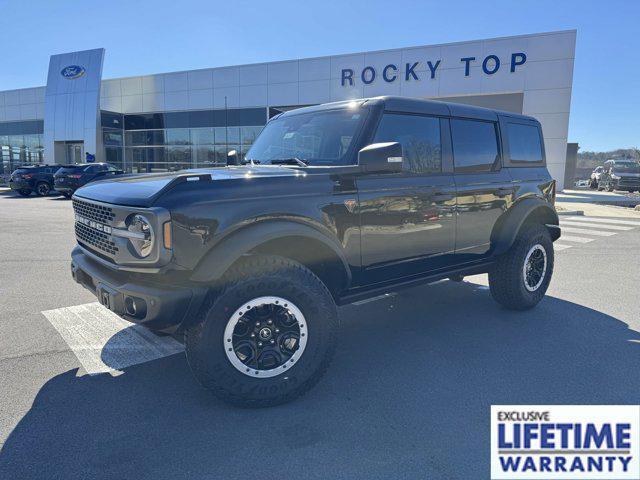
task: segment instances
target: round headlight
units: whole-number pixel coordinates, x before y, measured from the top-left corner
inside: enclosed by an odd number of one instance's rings
[[[150,222],[142,215],[137,214],[131,218],[127,230],[133,234],[129,239],[132,246],[138,255],[143,258],[148,256],[152,251],[155,239],[154,232]]]

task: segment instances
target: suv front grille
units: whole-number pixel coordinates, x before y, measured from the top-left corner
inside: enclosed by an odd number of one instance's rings
[[[73,201],[73,207],[76,214],[94,221],[105,224],[109,224],[115,217],[115,215],[112,208],[101,205],[98,205],[75,199]]]
[[[90,247],[94,248],[111,255],[117,254],[118,248],[108,235],[102,232],[98,231],[83,224],[76,222],[75,225],[75,231],[78,242],[85,244]]]

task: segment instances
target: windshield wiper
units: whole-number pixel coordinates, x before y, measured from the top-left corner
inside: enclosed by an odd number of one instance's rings
[[[301,159],[297,157],[290,157],[292,158],[272,159],[271,158],[270,163],[276,165],[295,165],[303,167],[307,167],[308,163]]]

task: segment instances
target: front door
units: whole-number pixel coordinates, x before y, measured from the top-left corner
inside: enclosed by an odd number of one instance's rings
[[[67,142],[65,146],[65,164],[77,164],[84,163],[84,149],[83,142]]]
[[[455,185],[450,165],[449,133],[447,121],[436,117],[387,112],[383,115],[372,143],[396,141],[403,146],[403,171],[399,173],[371,174],[360,176],[357,181],[361,230],[361,248],[362,266],[360,284],[372,284],[409,276],[440,268],[451,260],[455,242]]]

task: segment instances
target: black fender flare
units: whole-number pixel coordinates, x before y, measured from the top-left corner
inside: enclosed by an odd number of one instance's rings
[[[522,199],[506,211],[496,224],[493,231],[491,240],[493,247],[493,254],[498,255],[506,253],[514,242],[519,231],[523,224],[533,215],[537,218],[548,228],[553,242],[560,237],[559,219],[557,213],[551,204],[544,200],[535,197]]]
[[[315,228],[307,224],[291,220],[264,220],[241,227],[227,235],[214,245],[200,262],[191,277],[193,282],[211,282],[219,279],[235,261],[248,252],[269,241],[289,237],[301,237],[319,241],[333,252],[339,260],[344,270],[347,285],[351,283],[351,270],[345,256],[340,243],[335,239]]]

